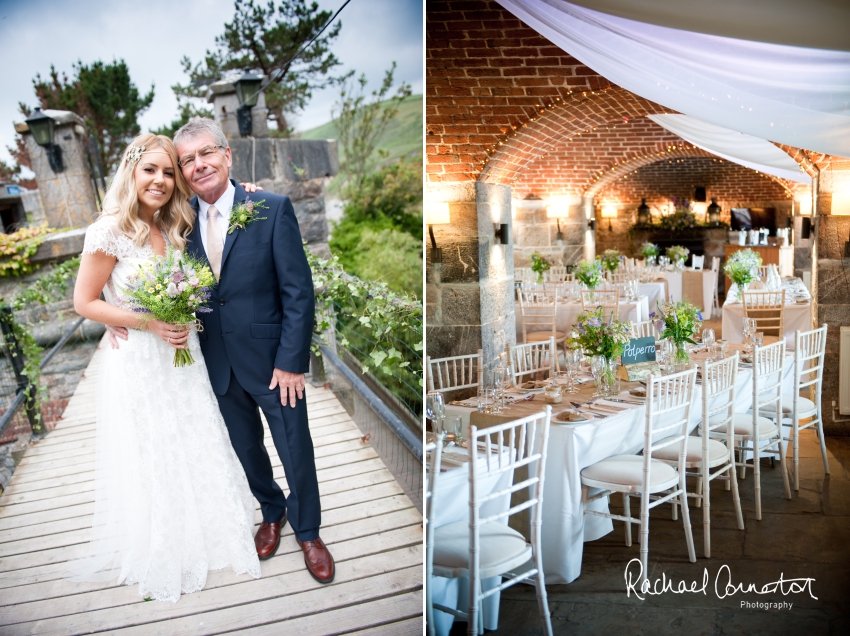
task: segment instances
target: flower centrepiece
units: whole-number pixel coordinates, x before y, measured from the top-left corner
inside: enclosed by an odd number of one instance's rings
[[[156,256],[154,261],[139,265],[139,271],[128,278],[126,294],[123,304],[131,310],[139,313],[148,314],[150,318],[177,325],[184,325],[193,330],[199,330],[200,326],[196,318],[196,313],[208,313],[213,310],[205,306],[210,297],[210,289],[216,282],[209,266],[205,263],[177,253],[170,246],[165,257]],[[194,360],[188,348],[184,349],[175,349],[174,366],[182,367],[193,364]]]
[[[750,249],[744,249],[736,252],[729,257],[724,267],[724,272],[737,286],[740,292],[744,287],[753,281],[758,277],[759,268],[762,264],[762,258],[758,253]]]
[[[621,259],[620,251],[613,249],[609,249],[604,252],[600,259],[602,266],[613,274],[619,266]]]
[[[602,281],[602,266],[599,260],[589,261],[580,261],[574,272],[574,277],[591,290],[595,289]]]
[[[631,337],[631,328],[629,323],[614,319],[613,312],[606,322],[604,315],[604,307],[599,307],[595,310],[581,313],[572,329],[571,337],[567,342],[568,346],[575,349],[581,347],[587,356],[597,356],[603,358],[605,362],[599,384],[603,387],[612,387],[616,386],[614,362],[623,352]]]
[[[228,220],[229,225],[227,233],[231,234],[237,229],[244,229],[253,222],[260,220],[267,220],[267,217],[257,217],[258,210],[263,209],[269,209],[268,206],[263,205],[265,199],[256,202],[247,200],[242,203],[234,206],[231,210]]]
[[[538,278],[537,280],[538,284],[543,282],[543,278],[544,272],[549,270],[551,268],[551,264],[544,256],[536,252],[530,256],[532,262],[531,269],[537,274]]]
[[[675,349],[674,356],[674,365],[683,366],[689,362],[689,357],[684,343],[696,344],[692,337],[699,332],[703,318],[701,313],[697,307],[685,301],[663,303],[658,301],[658,317],[655,323],[660,333],[658,338],[671,340],[674,344]],[[653,311],[651,316],[657,316]]]
[[[674,245],[666,248],[666,255],[670,258],[672,263],[683,263],[686,259],[690,252],[689,249],[679,245]]]
[[[646,259],[650,259],[654,258],[658,256],[660,252],[659,248],[657,245],[647,241],[642,244],[639,251],[640,255]]]

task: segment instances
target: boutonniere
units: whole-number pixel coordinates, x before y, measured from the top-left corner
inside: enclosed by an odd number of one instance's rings
[[[235,229],[245,229],[246,226],[258,220],[267,220],[267,217],[257,217],[258,210],[263,209],[270,209],[263,204],[265,200],[255,202],[246,199],[246,201],[234,206],[231,210],[228,220],[229,225],[227,233],[231,235]]]

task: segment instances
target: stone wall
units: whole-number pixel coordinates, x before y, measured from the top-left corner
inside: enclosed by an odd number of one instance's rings
[[[252,181],[268,191],[289,196],[292,201],[302,235],[314,252],[324,256],[328,255],[328,227],[325,209],[324,191],[327,181],[340,170],[337,146],[334,140],[314,140],[261,138],[255,139],[240,138],[229,140],[233,156],[231,176],[239,182]]]
[[[516,267],[529,267],[531,263],[530,255],[536,252],[542,254],[553,263],[566,265],[576,263],[584,258],[586,221],[580,204],[569,206],[568,216],[560,219],[547,218],[547,206],[544,200],[519,200],[513,199],[512,204],[514,219],[514,263]],[[558,242],[558,229],[559,225],[562,239]]]
[[[513,295],[513,245],[497,245],[494,241],[494,223],[507,223],[511,235],[510,189],[504,186],[472,183],[447,187],[428,187],[428,199],[449,201],[451,224],[433,226],[436,242],[442,250],[442,263],[433,263],[431,257],[430,242],[426,241],[426,321],[427,355],[436,358],[473,353],[482,348],[485,362],[491,369],[506,343],[516,343]]]

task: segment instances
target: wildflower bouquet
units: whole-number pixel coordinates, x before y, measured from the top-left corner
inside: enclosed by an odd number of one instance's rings
[[[538,284],[543,282],[543,274],[551,268],[551,263],[542,255],[535,252],[530,256],[532,263],[531,268],[538,276]]]
[[[693,337],[700,329],[702,321],[702,315],[697,307],[685,301],[658,303],[658,317],[656,323],[660,339],[670,339],[675,345],[674,364],[687,364],[689,360],[688,354],[685,348],[685,343],[695,344]],[[653,312],[652,316],[657,315]]]
[[[589,289],[594,289],[602,282],[602,268],[600,260],[592,261],[581,261],[577,266],[574,272],[575,277]]]
[[[210,297],[209,289],[215,284],[215,279],[208,265],[203,262],[175,252],[170,246],[165,257],[157,257],[151,262],[139,265],[139,272],[129,277],[125,301],[131,310],[140,313],[149,314],[151,318],[171,324],[184,325],[197,330],[196,313],[208,313],[213,310],[204,306]],[[194,360],[188,348],[175,350],[174,365],[180,367],[193,364]]]
[[[650,242],[644,242],[641,246],[639,251],[640,255],[647,259],[654,258],[658,256],[660,252],[658,246]]]
[[[734,253],[729,258],[724,267],[724,271],[729,278],[740,288],[758,278],[758,274],[759,268],[762,264],[762,258],[758,253],[750,249],[746,249]]]
[[[666,255],[670,258],[672,263],[680,262],[684,262],[689,254],[689,249],[682,246],[677,245],[673,245],[666,249]]]
[[[584,312],[578,316],[577,322],[573,327],[572,336],[568,341],[568,345],[572,348],[582,347],[586,355],[593,356],[601,356],[610,362],[621,355],[631,336],[631,328],[629,323],[617,320],[611,315],[607,322],[604,319],[604,307],[599,307],[592,311]]]
[[[613,274],[616,271],[621,261],[621,256],[619,250],[609,249],[604,252],[600,259],[603,267]]]

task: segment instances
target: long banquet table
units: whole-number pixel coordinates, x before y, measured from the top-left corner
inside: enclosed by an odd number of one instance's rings
[[[670,300],[675,302],[685,300],[699,307],[705,317],[710,317],[713,304],[714,290],[717,275],[711,270],[694,270],[689,268],[682,271],[661,271],[656,275],[662,277],[668,282]]]
[[[795,343],[795,331],[808,331],[812,329],[811,298],[800,278],[790,278],[783,281],[782,286],[786,291],[786,302],[784,307],[783,332],[786,342],[786,348],[794,349]],[[744,311],[742,302],[733,300],[737,295],[737,289],[734,282],[723,306],[722,327],[722,332],[724,339],[731,343],[741,343],[743,339],[743,323]]]
[[[614,529],[611,520],[593,515],[585,518],[582,511],[580,474],[582,469],[605,458],[620,454],[636,454],[643,447],[645,422],[645,407],[610,402],[617,407],[630,406],[618,414],[577,424],[561,424],[554,421],[551,427],[545,477],[542,535],[542,556],[547,584],[570,583],[580,575],[584,541],[596,540]],[[515,404],[498,415],[484,414],[463,406],[446,405],[447,416],[468,414],[470,423],[482,427],[516,419],[540,410],[545,406],[541,398]],[[736,386],[735,412],[746,412],[752,404],[752,369],[744,366],[739,369]],[[593,387],[589,384],[582,387],[581,393],[568,396],[562,404],[553,406],[553,414],[569,408],[567,400],[584,402],[594,393]],[[783,375],[783,392],[790,393],[793,389],[793,354],[786,354]],[[690,419],[692,432],[701,420],[701,386],[697,384]],[[591,504],[594,509],[607,510],[607,501],[603,499]],[[624,391],[636,384],[622,383]]]
[[[564,301],[559,300],[556,310],[556,330],[568,334],[582,312],[582,306],[580,302]],[[640,296],[635,302],[625,301],[619,303],[619,319],[625,321],[639,321],[648,319],[649,311],[648,297]],[[521,340],[523,331],[522,314],[520,304],[515,302],[515,325],[518,342]]]

